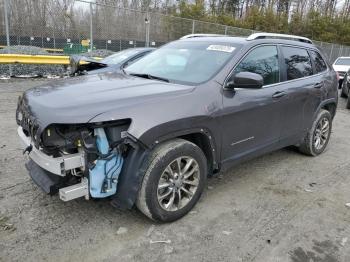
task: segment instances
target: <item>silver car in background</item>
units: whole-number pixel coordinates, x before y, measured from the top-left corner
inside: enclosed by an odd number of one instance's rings
[[[349,69],[350,69],[350,57],[338,57],[333,64],[333,69],[338,73],[339,79],[339,88],[341,88],[344,78],[344,77]]]

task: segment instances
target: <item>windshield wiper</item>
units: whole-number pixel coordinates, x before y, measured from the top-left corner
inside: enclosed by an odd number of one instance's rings
[[[166,82],[169,82],[169,80],[165,78],[160,77],[148,74],[134,73],[130,73],[130,75],[144,78],[158,80]]]

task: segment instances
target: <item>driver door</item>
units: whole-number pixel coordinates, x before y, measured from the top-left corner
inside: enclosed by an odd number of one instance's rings
[[[242,157],[266,150],[278,144],[281,132],[281,107],[280,99],[283,95],[278,91],[278,87],[280,80],[280,72],[278,50],[276,45],[263,45],[250,50],[232,72],[228,81],[232,80],[235,74],[242,72],[250,72],[260,74],[264,80],[264,86],[258,89],[242,88],[224,90],[223,97],[222,136],[222,158],[223,162],[241,159]]]

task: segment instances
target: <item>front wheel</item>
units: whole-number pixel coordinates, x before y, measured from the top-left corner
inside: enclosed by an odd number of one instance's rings
[[[157,221],[168,222],[174,221],[186,215],[193,207],[199,199],[206,183],[207,173],[207,163],[205,155],[199,147],[187,140],[177,139],[160,145],[154,149],[148,162],[148,167],[145,173],[136,203],[139,210],[150,218]]]
[[[322,109],[318,114],[314,121],[312,126],[306,135],[302,143],[298,149],[303,153],[312,156],[316,156],[322,153],[325,149],[329,141],[331,133],[332,127],[332,117],[329,111]]]

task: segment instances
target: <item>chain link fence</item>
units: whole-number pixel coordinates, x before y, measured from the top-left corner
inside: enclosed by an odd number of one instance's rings
[[[71,49],[71,53],[82,51],[78,49],[72,49],[72,46],[81,46],[83,40],[90,40],[88,48],[109,50],[114,52],[133,47],[142,47],[147,46],[158,47],[170,41],[178,39],[186,34],[197,33],[210,33],[237,36],[248,36],[256,31],[178,17],[152,12],[129,9],[107,4],[101,4],[91,3],[85,0],[76,0],[68,7],[64,7],[59,10],[50,4],[54,1],[47,1],[45,5],[34,6],[26,5],[21,1],[0,0],[0,10],[4,10],[5,3],[8,3],[9,44],[7,43],[4,11],[0,11],[0,48],[4,47],[8,44],[12,46],[21,45],[41,47],[49,52],[62,54]],[[315,41],[316,45],[320,47],[332,63],[338,56],[350,56],[350,47],[336,44]]]

